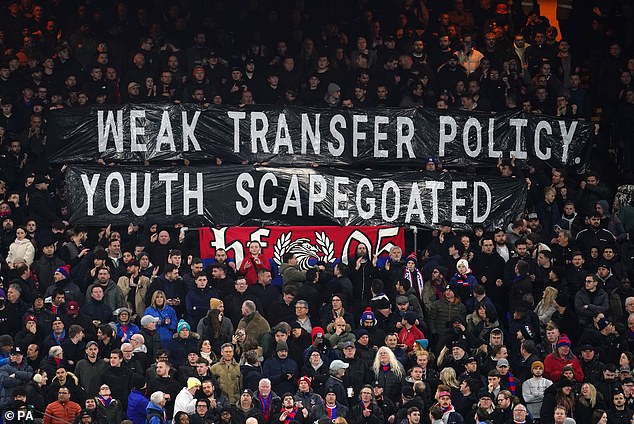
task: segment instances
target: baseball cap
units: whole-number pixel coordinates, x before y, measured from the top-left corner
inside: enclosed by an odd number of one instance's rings
[[[506,359],[503,358],[498,360],[496,366],[499,367],[509,367],[509,363],[507,359]]]
[[[343,369],[347,369],[349,366],[349,364],[344,362],[340,360],[335,360],[333,361],[332,361],[329,367],[330,371],[337,371]]]

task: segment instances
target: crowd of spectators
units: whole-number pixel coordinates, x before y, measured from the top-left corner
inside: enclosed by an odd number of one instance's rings
[[[541,14],[538,0],[393,0],[107,1],[0,1],[0,276],[0,411],[27,411],[46,424],[166,424],[239,424],[308,422],[416,424],[533,423],[627,424],[634,421],[634,287],[634,207],[625,201],[617,210],[611,205],[615,191],[601,175],[629,172],[634,116],[632,7],[626,1],[558,0],[557,27]],[[89,228],[69,225],[62,167],[52,167],[45,158],[51,109],[142,103],[195,103],[203,107],[266,105],[291,105],[328,108],[411,107],[490,112],[518,110],[597,122],[596,152],[611,151],[617,159],[582,176],[533,164],[524,170],[503,159],[491,172],[507,178],[525,178],[530,188],[526,212],[504,228],[463,230],[443,221],[429,244],[413,254],[394,246],[388,258],[378,258],[360,243],[349,263],[320,263],[303,271],[291,253],[279,265],[264,255],[258,242],[249,243],[247,257],[238,265],[220,248],[214,258],[201,258],[195,234],[182,231],[182,224]],[[420,167],[438,173],[443,165],[433,157]],[[3,414],[6,423],[19,417]]]

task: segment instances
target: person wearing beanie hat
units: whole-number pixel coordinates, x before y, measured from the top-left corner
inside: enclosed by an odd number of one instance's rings
[[[177,328],[177,333],[179,333],[184,329],[188,330],[186,331],[191,331],[191,328],[189,324],[189,323],[182,319],[178,321]]]
[[[455,294],[451,285],[447,284],[444,289],[443,293],[443,297],[433,302],[430,309],[428,323],[431,333],[437,336],[445,336],[450,331],[454,331],[452,324],[458,318],[464,320],[466,319],[467,311],[466,307]]]
[[[65,291],[65,301],[76,300],[81,299],[82,293],[78,285],[74,283],[70,276],[70,268],[67,264],[66,266],[58,267],[53,274],[53,280],[54,284],[49,285],[44,292],[44,298],[55,298],[55,293],[59,288]]]
[[[472,273],[467,260],[465,259],[459,259],[456,265],[457,271],[451,279],[450,284],[456,296],[460,298],[463,303],[468,304],[473,296],[473,290],[477,283],[475,276]]]
[[[311,411],[316,405],[320,405],[324,403],[324,401],[321,396],[314,392],[312,390],[313,381],[309,376],[305,375],[298,380],[297,385],[298,390],[295,394],[295,400],[302,403],[306,407]]]
[[[337,84],[333,82],[328,84],[327,91],[324,96],[324,101],[327,107],[338,107],[341,102],[341,87]]]
[[[281,378],[275,380],[274,384],[269,383],[275,393],[283,393],[290,390],[295,391],[296,388],[295,383],[299,371],[299,367],[296,361],[289,357],[289,347],[287,342],[283,341],[279,341],[276,345],[275,350],[275,355],[269,359],[265,361],[262,370],[263,376],[281,376]]]
[[[411,288],[413,288],[416,295],[418,299],[422,300],[424,291],[424,278],[421,272],[417,266],[417,257],[415,251],[407,257],[406,262],[403,278],[409,281]]]
[[[201,388],[201,383],[198,379],[193,377],[189,377],[186,382],[186,387],[183,387],[176,397],[174,405],[174,416],[179,412],[184,412],[189,415],[195,413],[196,398],[195,396],[197,391]]]
[[[209,302],[210,306],[210,309],[220,309],[222,306],[224,309],[224,305],[223,301],[217,298],[214,298],[212,297]]]
[[[63,279],[71,278],[70,277],[69,267],[67,264],[66,266],[58,267],[55,271],[55,273],[59,273]]]
[[[360,326],[362,327],[373,326],[377,324],[377,321],[375,317],[374,313],[371,308],[367,307],[364,311],[361,316],[360,322]]]
[[[572,366],[575,380],[580,383],[584,381],[584,374],[579,361],[575,355],[571,351],[571,344],[570,340],[566,334],[562,334],[557,343],[557,350],[551,354],[547,355],[544,361],[544,376],[557,384],[562,378],[564,367],[568,365]]]
[[[170,342],[167,347],[171,364],[175,367],[178,367],[186,363],[189,351],[198,351],[199,335],[196,333],[191,332],[190,324],[181,318],[177,325],[177,331]]]
[[[527,409],[534,418],[540,418],[540,415],[546,389],[552,385],[552,381],[543,377],[544,367],[543,363],[540,361],[534,361],[531,366],[531,373],[532,377],[525,380],[522,384],[522,394],[525,400]]]

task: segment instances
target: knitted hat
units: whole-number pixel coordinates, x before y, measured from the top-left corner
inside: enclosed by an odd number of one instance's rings
[[[211,298],[210,301],[210,309],[219,309],[220,305],[223,304],[223,301],[219,299],[215,298]]]
[[[25,324],[30,321],[37,323],[37,317],[35,315],[31,314],[27,314],[24,318],[24,324]]]
[[[413,252],[407,257],[406,262],[410,262],[410,261],[414,262],[415,265],[417,265],[417,256],[415,252]]]
[[[537,367],[541,367],[543,370],[544,366],[543,362],[540,361],[536,361],[532,363],[531,367],[531,371],[532,371]]]
[[[403,316],[403,319],[410,325],[415,325],[416,323],[417,317],[415,312],[411,311],[407,311]]]
[[[69,267],[68,265],[66,266],[59,267],[54,271],[57,272],[58,272],[64,276],[64,278],[69,278],[70,274],[69,273]]]
[[[362,314],[360,322],[360,325],[363,326],[364,321],[368,320],[372,320],[376,325],[376,319],[374,314],[371,308],[367,307]]]
[[[320,333],[321,333],[323,337],[326,334],[322,327],[313,327],[312,331],[311,332],[311,339],[313,343],[314,341],[316,336]]]
[[[468,271],[470,269],[468,261],[465,259],[461,259],[456,263],[457,270],[460,265],[464,265]]]
[[[276,352],[284,351],[288,351],[288,346],[286,342],[282,341],[280,341],[279,343],[278,341],[276,348]]]
[[[69,301],[66,307],[67,313],[69,315],[77,315],[79,312],[79,304],[78,302],[73,300],[74,301]]]
[[[359,328],[354,331],[354,335],[355,334],[357,340],[364,336],[369,336],[369,332],[366,330],[362,328]]]
[[[310,377],[308,376],[303,376],[298,380],[298,384],[304,382],[308,384],[309,388],[312,387],[312,381]]]
[[[187,389],[190,389],[194,387],[200,387],[201,385],[201,383],[199,379],[193,377],[189,377],[187,380]]]
[[[559,339],[557,343],[557,348],[564,346],[571,346],[571,342],[567,335],[566,334],[562,334]]]
[[[185,320],[181,319],[178,323],[177,328],[177,333],[181,331],[181,330],[185,328],[191,331],[191,327],[190,326]]]
[[[600,331],[606,328],[610,323],[610,321],[605,318],[601,318],[597,323],[597,326]]]

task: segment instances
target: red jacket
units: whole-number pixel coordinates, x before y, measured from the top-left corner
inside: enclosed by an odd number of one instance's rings
[[[264,269],[271,270],[271,265],[268,258],[261,254],[258,256],[259,264],[256,263],[252,255],[248,254],[243,260],[239,269],[239,273],[245,276],[245,278],[249,286],[257,284],[258,278],[257,274],[259,269]]]
[[[413,349],[415,341],[419,339],[423,339],[425,338],[422,332],[415,325],[408,331],[404,326],[400,331],[398,335],[398,343],[407,345],[406,351],[409,352]]]
[[[579,361],[573,354],[571,359],[565,359],[559,356],[558,352],[554,352],[548,355],[547,355],[544,361],[544,377],[549,379],[555,383],[559,382],[562,376],[563,368],[567,365],[571,365],[574,371],[574,377],[577,382],[582,383],[584,379],[584,374]]]
[[[69,400],[64,404],[59,401],[55,401],[51,403],[46,407],[44,419],[44,424],[61,424],[72,423],[75,421],[75,417],[81,412],[81,408],[79,404]]]

